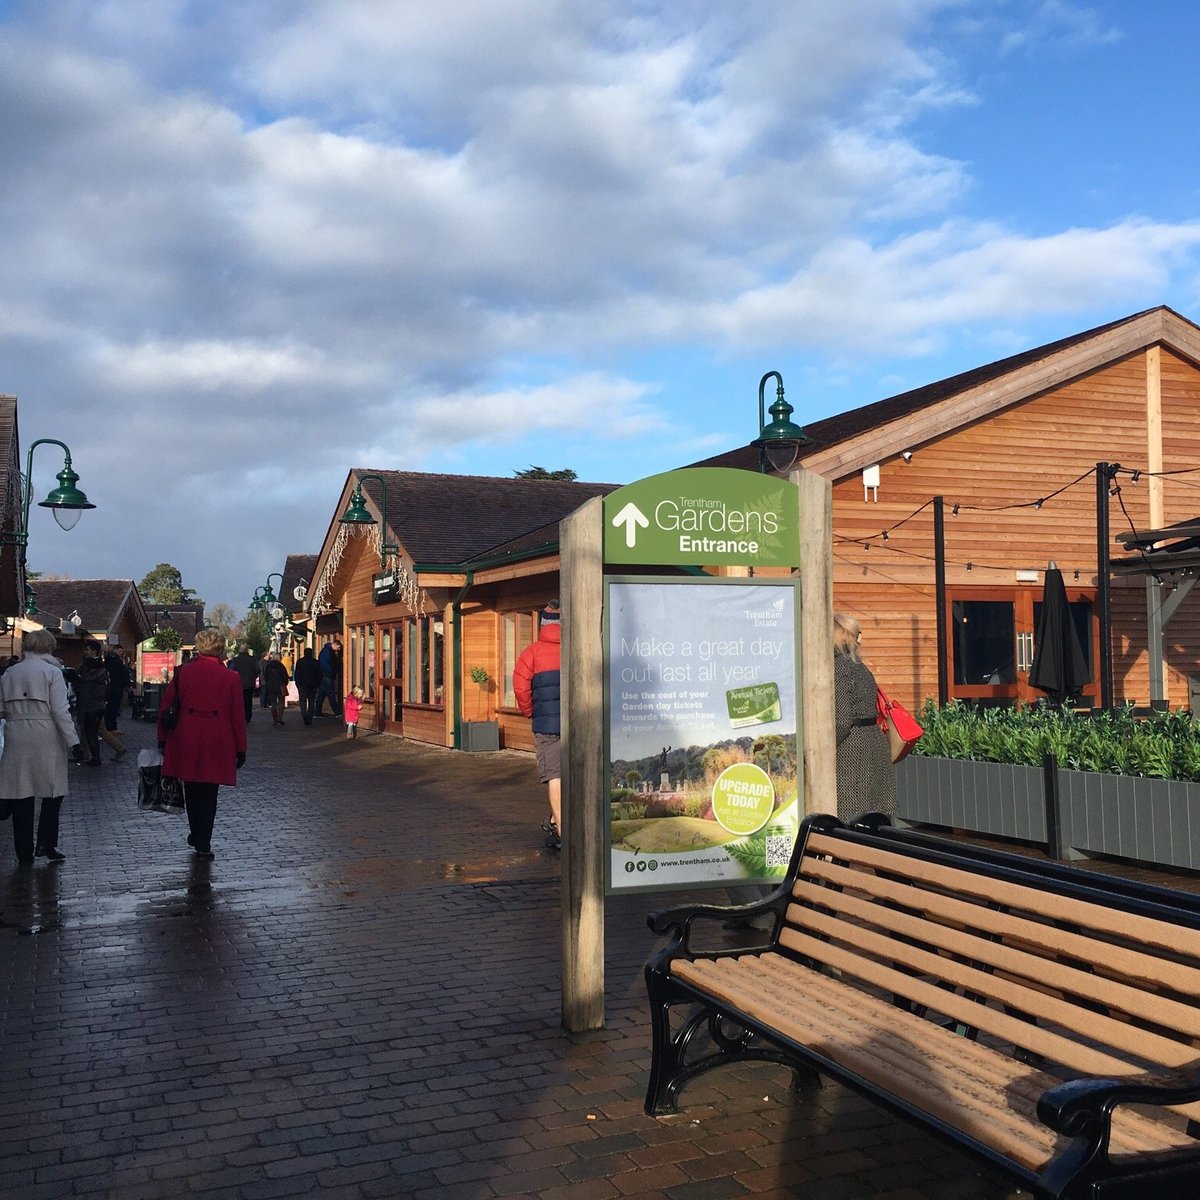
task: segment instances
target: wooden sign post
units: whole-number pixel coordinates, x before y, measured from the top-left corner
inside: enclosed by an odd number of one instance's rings
[[[562,625],[563,850],[562,861],[562,962],[561,1023],[571,1033],[604,1027],[604,961],[606,824],[609,820],[608,765],[605,760],[604,595],[605,511],[603,498],[593,498],[560,524]],[[798,563],[801,595],[799,635],[804,700],[796,738],[802,743],[804,813],[836,812],[836,785],[832,629],[832,507],[830,482],[822,477],[800,469],[789,476],[798,493]],[[614,514],[613,522],[632,550],[649,517],[631,501]],[[703,539],[683,535],[676,541],[689,547]]]

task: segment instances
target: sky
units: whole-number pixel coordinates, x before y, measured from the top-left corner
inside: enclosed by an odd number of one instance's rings
[[[0,0],[0,393],[18,396],[22,459],[35,438],[66,441],[92,510],[67,534],[35,506],[28,531],[30,569],[75,578],[134,578],[167,561],[202,598],[240,611],[290,553],[318,553],[350,467],[506,476],[532,465],[574,469],[583,480],[625,483],[746,443],[757,435],[758,380],[777,369],[802,425],[1163,303],[1200,322],[1200,170],[1190,140],[1200,94],[1191,48],[1200,40],[1200,6],[1189,0],[837,0],[73,0]],[[62,455],[42,445],[32,461],[34,503],[54,486]]]

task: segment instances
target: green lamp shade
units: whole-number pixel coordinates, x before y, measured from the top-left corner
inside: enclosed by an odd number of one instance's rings
[[[771,422],[762,428],[760,435],[752,444],[758,447],[766,448],[781,442],[791,442],[801,446],[811,440],[805,433],[803,428],[790,420],[794,408],[783,399],[777,399],[768,410],[772,418]]]
[[[65,530],[70,530],[75,526],[83,510],[96,508],[95,504],[89,502],[85,494],[75,486],[79,477],[68,465],[56,475],[60,485],[51,491],[45,500],[39,502],[39,507],[46,507],[52,509],[57,523]]]
[[[351,498],[349,506],[344,514],[340,519],[340,523],[354,525],[372,525],[376,523],[367,509],[365,498],[360,487],[356,489]]]

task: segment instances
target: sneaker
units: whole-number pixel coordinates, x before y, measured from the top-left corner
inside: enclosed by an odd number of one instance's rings
[[[552,819],[542,825],[542,829],[548,834],[544,842],[546,849],[561,850],[561,838],[556,824]]]
[[[57,862],[65,861],[65,855],[60,852],[55,848],[44,848],[39,846],[35,850],[35,856],[44,858],[50,861]]]

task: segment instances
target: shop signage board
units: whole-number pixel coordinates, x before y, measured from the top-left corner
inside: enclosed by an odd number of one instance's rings
[[[797,492],[795,485],[772,476],[724,468],[690,468],[648,477],[614,491],[604,498],[604,559],[609,564],[710,567],[727,565],[792,568],[798,566],[799,545]]]
[[[795,580],[612,577],[605,584],[607,889],[611,893],[776,882],[785,872],[798,828],[803,793],[799,744],[798,589]]]

